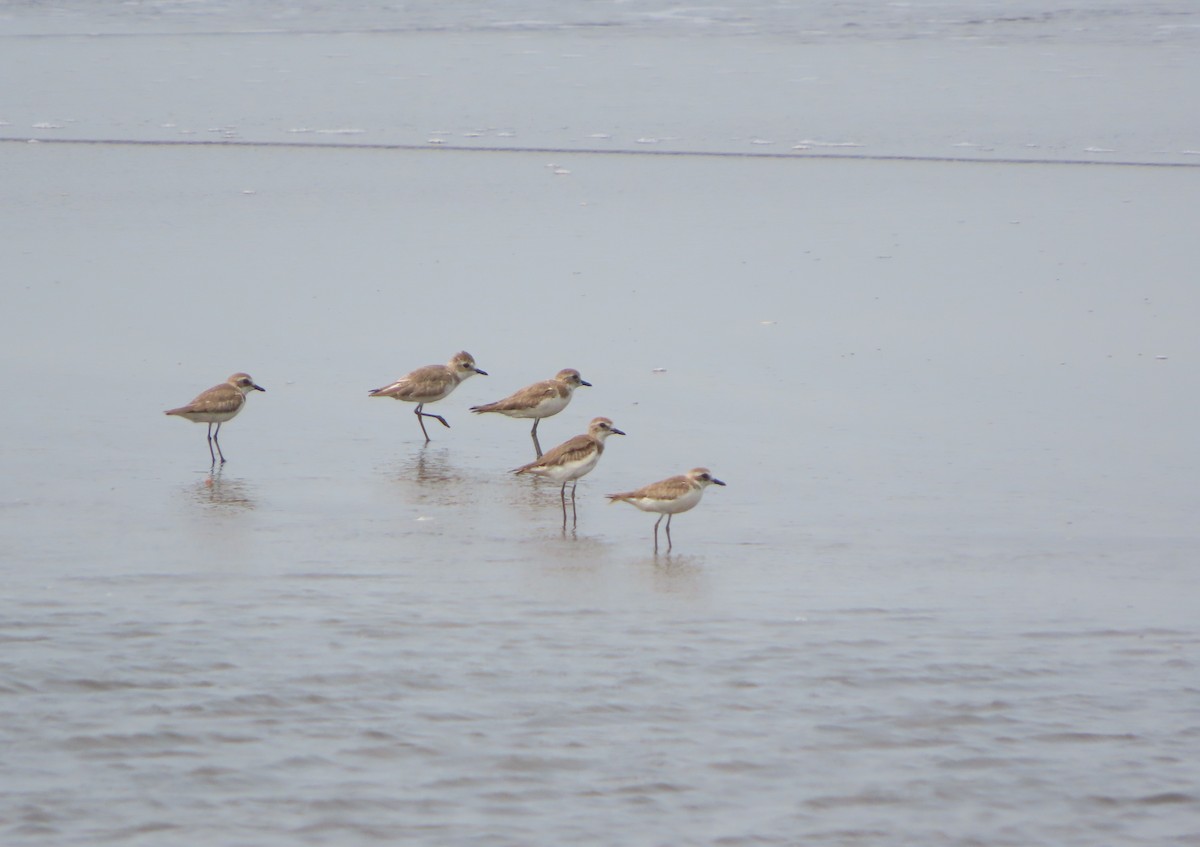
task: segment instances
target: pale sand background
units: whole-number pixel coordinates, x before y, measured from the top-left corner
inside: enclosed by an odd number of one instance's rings
[[[0,112],[3,166],[5,439],[0,461],[3,638],[0,832],[7,843],[301,843],[730,844],[1194,844],[1200,825],[1196,675],[1198,240],[1197,102],[1175,94],[1200,68],[1188,21],[1147,4],[1144,18],[1075,31],[1072,17],[927,34],[867,25],[865,37],[813,37],[806,28],[655,25],[471,27],[444,12],[421,31],[333,24],[320,6],[267,35],[211,6],[145,6],[114,16],[77,4],[55,13],[29,6],[0,18],[0,78],[11,80]],[[596,384],[540,430],[547,447],[606,414],[627,431],[579,488],[579,532],[559,534],[557,491],[506,475],[529,453],[528,425],[465,411],[569,365]],[[603,504],[602,495],[705,463],[730,484],[674,523],[677,556],[650,558],[651,515]],[[489,371],[434,408],[452,423],[424,450],[409,405],[366,399],[366,390],[464,347]],[[160,415],[238,369],[269,389],[222,432],[228,466],[211,481],[203,430]],[[587,149],[785,153],[810,141],[793,159],[583,154]],[[1145,166],[946,163],[956,157],[1145,162]],[[254,146],[24,143],[23,139],[259,142]],[[443,150],[452,146],[571,149],[564,153]],[[270,146],[282,142],[344,142],[346,149]]]

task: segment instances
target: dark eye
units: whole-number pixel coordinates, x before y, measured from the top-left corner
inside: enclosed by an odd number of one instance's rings
[[[707,474],[702,474],[700,478],[705,481],[709,480],[711,475]]]

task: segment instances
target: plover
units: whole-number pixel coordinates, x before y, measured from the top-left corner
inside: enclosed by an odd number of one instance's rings
[[[668,541],[668,553],[671,549],[670,523],[672,515],[690,510],[700,502],[705,488],[712,484],[724,486],[724,482],[715,478],[707,468],[695,468],[687,473],[652,483],[634,491],[608,495],[610,502],[628,502],[643,511],[661,513],[654,527],[655,554],[658,552],[658,528],[663,516],[667,517],[666,533]]]
[[[214,466],[218,455],[222,464],[226,461],[221,451],[218,438],[221,424],[233,418],[239,413],[246,403],[246,396],[251,390],[265,392],[264,388],[256,384],[248,374],[240,372],[230,376],[226,382],[215,386],[201,393],[187,405],[166,411],[165,415],[182,417],[190,421],[208,423],[208,441],[212,463]],[[212,449],[216,443],[216,454]],[[212,429],[215,422],[216,430]]]
[[[577,370],[568,368],[559,371],[554,378],[532,384],[499,401],[472,407],[471,411],[478,414],[494,412],[513,418],[535,419],[531,432],[536,454],[539,458],[543,455],[537,435],[538,425],[541,419],[558,414],[568,405],[576,388],[580,386],[591,386],[590,382],[584,381]]]
[[[369,396],[380,397],[392,397],[399,400],[418,403],[414,411],[427,444],[430,440],[422,417],[434,417],[446,427],[450,426],[442,416],[423,412],[423,405],[446,398],[462,381],[476,374],[487,375],[485,371],[478,369],[472,356],[464,351],[457,354],[445,365],[431,365],[416,369],[387,386],[369,391]]]
[[[572,481],[572,512],[577,523],[577,514],[575,510],[575,489],[578,479],[591,471],[596,465],[604,449],[605,439],[611,434],[626,435],[622,430],[616,428],[611,420],[605,417],[597,417],[590,422],[587,433],[576,436],[548,451],[538,459],[514,470],[515,474],[531,474],[547,478],[561,483],[560,498],[562,505],[564,530],[566,525],[565,485]]]

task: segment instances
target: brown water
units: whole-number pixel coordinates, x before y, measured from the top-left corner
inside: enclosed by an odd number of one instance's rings
[[[1151,845],[1200,843],[1196,478],[1197,169],[522,153],[368,149],[5,143],[0,219],[6,238],[3,383],[9,395],[0,463],[0,841],[6,844],[508,844]],[[343,123],[349,77],[313,70],[351,44],[356,62],[388,63],[392,36],[309,32],[275,40],[215,34],[182,47],[173,37],[6,39],[38,68],[21,102],[68,101],[97,123],[63,128],[76,137],[179,140],[178,127],[238,125],[240,140],[284,140],[289,120],[244,123],[198,80],[126,88],[99,99],[43,82],[108,67],[152,54],[245,84],[286,70],[326,126],[433,128],[444,99],[397,119],[382,100]],[[557,488],[506,473],[531,456],[527,422],[468,414],[467,408],[572,366],[595,384],[539,429],[547,447],[606,414],[624,431],[580,485],[578,530],[562,532]],[[367,399],[365,390],[466,348],[487,371],[432,408],[452,423],[424,447],[409,405]],[[729,483],[673,522],[674,553],[652,556],[652,517],[602,497],[703,463]],[[227,466],[210,475],[204,429],[160,414],[239,369],[268,389],[221,431]],[[500,80],[528,69],[500,33],[404,34],[459,59],[484,43]],[[656,100],[695,145],[740,151],[737,122],[672,106],[673,82]],[[451,85],[445,90],[523,103],[506,124],[554,136],[555,102],[537,97],[535,74],[524,93]],[[1087,42],[1074,57],[1165,68],[1176,54],[1134,37],[1123,47]],[[1044,104],[1068,94],[1053,85],[1027,135],[1074,146],[1079,124]],[[581,96],[602,129],[623,124],[622,90],[601,83]],[[1189,112],[1138,102],[1165,122],[1128,127],[1147,151]],[[659,32],[670,62],[731,44]],[[607,55],[633,55],[628,33],[590,36]],[[562,49],[557,32],[521,34],[545,52]],[[928,40],[947,80],[965,67]],[[872,95],[842,79],[865,122]],[[925,90],[915,108],[938,115],[937,96]],[[1087,118],[1119,131],[1112,110]],[[911,53],[897,67],[930,74]]]

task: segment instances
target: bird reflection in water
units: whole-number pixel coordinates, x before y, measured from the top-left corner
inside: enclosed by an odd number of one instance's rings
[[[547,515],[553,515],[554,523],[558,524],[559,513],[562,495],[560,484],[553,481],[535,477],[529,485],[524,477],[511,477],[503,481],[507,484],[506,499],[520,509],[534,525],[550,524]],[[574,539],[579,538],[577,525],[564,521],[561,525],[561,538]]]
[[[469,501],[467,479],[449,460],[449,448],[432,449],[425,445],[402,463],[395,476],[398,481],[406,484],[417,502],[444,505],[460,505]]]
[[[222,479],[222,470],[219,465],[215,470],[205,476],[204,480],[191,487],[191,493],[195,500],[202,505],[218,508],[234,510],[247,510],[254,509],[256,505],[250,493],[250,489],[243,479]]]
[[[705,573],[702,566],[703,558],[695,555],[682,555],[669,553],[664,555],[656,555],[645,559],[646,566],[645,571],[654,590],[659,593],[671,594],[696,595],[703,592]]]

